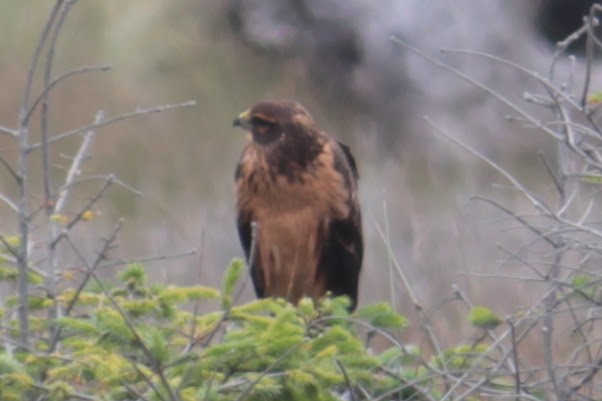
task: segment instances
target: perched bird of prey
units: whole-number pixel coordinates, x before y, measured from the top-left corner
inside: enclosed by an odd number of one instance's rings
[[[257,103],[234,120],[233,124],[250,133],[250,139],[243,151],[235,173],[237,223],[240,240],[250,266],[253,284],[258,297],[282,297],[294,303],[306,296],[317,300],[330,291],[333,296],[346,295],[351,299],[351,311],[357,304],[358,283],[363,254],[361,217],[357,193],[358,174],[355,162],[347,146],[329,137],[316,126],[313,119],[303,106],[293,101],[271,101]],[[255,226],[255,240],[252,239],[252,226]]]

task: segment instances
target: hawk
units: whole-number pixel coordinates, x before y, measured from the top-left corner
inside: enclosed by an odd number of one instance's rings
[[[244,148],[235,172],[235,184],[238,234],[250,268],[253,285],[258,297],[280,297],[296,304],[303,296],[318,300],[328,292],[335,296],[346,295],[351,299],[350,310],[356,309],[359,277],[363,254],[363,245],[360,210],[357,192],[357,167],[349,148],[321,131],[305,108],[295,101],[269,101],[258,103],[242,113],[232,123],[250,133],[250,139]]]

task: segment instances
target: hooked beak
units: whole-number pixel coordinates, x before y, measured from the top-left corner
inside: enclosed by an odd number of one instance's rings
[[[251,111],[247,110],[243,112],[233,121],[233,126],[238,127],[239,127],[245,130],[249,130],[250,128],[250,112]]]

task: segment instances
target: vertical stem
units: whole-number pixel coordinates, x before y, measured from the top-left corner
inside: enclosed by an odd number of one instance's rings
[[[566,393],[564,389],[563,380],[558,378],[554,368],[554,349],[553,345],[554,329],[554,322],[558,301],[558,278],[564,253],[561,249],[565,247],[566,243],[561,236],[554,247],[556,251],[556,255],[553,263],[547,276],[550,288],[549,293],[544,302],[545,306],[545,312],[542,327],[544,356],[547,373],[552,384],[558,400],[563,401],[566,399]],[[572,130],[569,111],[560,106],[555,112],[556,117],[560,120],[564,122],[565,141],[557,141],[558,179],[559,210],[562,211],[558,216],[562,218],[569,208],[566,203],[571,201],[567,195],[569,192],[567,176],[576,169],[571,164],[571,150],[569,147],[568,142],[575,139],[576,132]],[[557,228],[562,231],[562,226]]]
[[[28,284],[29,213],[27,207],[27,202],[29,193],[28,162],[30,150],[29,146],[29,118],[31,114],[29,109],[34,77],[41,52],[46,42],[48,36],[64,0],[57,0],[52,9],[34,52],[26,80],[23,101],[19,117],[18,138],[19,151],[17,172],[18,198],[18,221],[20,242],[17,254],[17,264],[19,269],[18,286],[19,305],[18,310],[21,347],[29,347],[28,300],[29,291]]]
[[[559,252],[556,256],[553,264],[548,275],[549,282],[552,289],[545,300],[545,311],[542,328],[545,365],[550,380],[552,384],[558,400],[561,401],[565,400],[564,394],[559,384],[554,367],[553,337],[554,327],[554,318],[557,300],[557,285],[555,280],[558,275],[560,265],[562,257],[562,252]]]
[[[545,311],[543,319],[542,330],[544,357],[547,373],[556,394],[558,400],[563,401],[565,400],[564,392],[559,383],[558,378],[554,369],[554,349],[553,345],[554,329],[554,323],[557,301],[557,291],[558,287],[557,280],[559,274],[563,256],[563,252],[558,250],[563,248],[565,244],[564,238],[559,238],[555,247],[557,251],[552,265],[546,278],[551,288],[549,293],[544,302],[545,306]],[[569,170],[569,150],[567,144],[562,141],[557,141],[558,172],[557,176],[558,178],[559,203],[561,210],[566,210],[564,207],[567,200],[567,174]],[[560,110],[558,114],[566,117],[565,111]],[[567,131],[567,137],[570,135]]]
[[[19,148],[18,173],[19,177],[18,188],[19,193],[18,208],[18,221],[20,240],[19,247],[17,251],[17,264],[19,269],[18,286],[18,291],[19,305],[18,310],[20,334],[20,342],[23,347],[27,348],[29,343],[28,306],[28,236],[29,220],[27,208],[28,187],[27,172],[28,156],[29,152],[28,147],[28,130],[26,126],[19,129]]]
[[[48,232],[48,248],[46,286],[47,296],[53,301],[53,305],[49,308],[48,317],[50,321],[50,338],[54,336],[55,329],[54,324],[55,319],[59,316],[59,305],[56,299],[56,292],[57,282],[56,278],[57,256],[56,242],[54,240],[58,234],[58,229],[56,223],[51,222],[50,216],[55,213],[55,207],[51,187],[51,175],[49,158],[48,139],[48,116],[49,112],[48,93],[45,91],[41,99],[41,147],[42,169],[44,192],[44,206],[49,223]],[[62,28],[71,8],[77,0],[67,0],[54,27],[48,46],[43,80],[44,84],[44,88],[48,88],[51,84],[52,71],[55,51],[59,35]]]

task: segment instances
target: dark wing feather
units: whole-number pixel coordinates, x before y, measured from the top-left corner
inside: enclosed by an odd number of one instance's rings
[[[259,258],[258,252],[253,252],[253,260],[249,260],[251,256],[251,247],[253,246],[252,227],[253,218],[251,212],[238,209],[237,214],[237,226],[239,238],[244,251],[247,263],[251,264],[250,268],[250,272],[252,280],[257,297],[262,298],[264,295],[264,281]],[[243,178],[242,173],[242,166],[240,162],[236,167],[235,174],[235,183],[238,186]]]
[[[350,310],[354,310],[357,303],[359,278],[363,254],[363,244],[360,209],[357,199],[357,179],[358,175],[355,162],[347,146],[337,142],[333,143],[335,157],[333,166],[337,172],[343,176],[347,191],[349,195],[347,200],[350,212],[346,218],[331,220],[326,231],[326,239],[323,244],[320,265],[320,270],[326,277],[326,288],[334,295],[348,295],[352,302]]]
[[[237,227],[240,241],[244,251],[247,262],[250,264],[250,272],[253,284],[257,297],[262,298],[264,295],[264,281],[261,269],[261,264],[258,252],[251,252],[251,247],[254,246],[252,236],[252,219],[250,213],[245,213],[239,210],[237,218]],[[251,254],[253,254],[253,260],[250,260]]]
[[[352,155],[349,147],[346,145],[338,141],[336,141],[337,144],[340,148],[351,170],[356,181],[359,179],[359,175],[356,164],[355,160]]]

